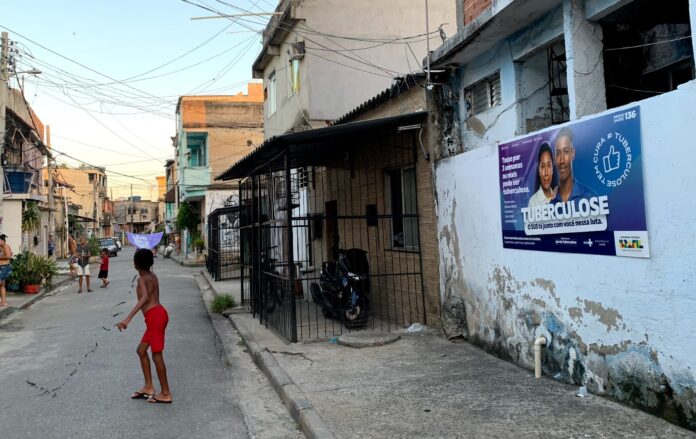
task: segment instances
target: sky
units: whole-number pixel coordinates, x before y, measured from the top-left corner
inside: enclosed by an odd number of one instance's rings
[[[0,30],[8,32],[16,50],[17,73],[35,68],[43,72],[39,75],[18,74],[27,100],[43,123],[51,126],[51,145],[59,163],[80,164],[73,157],[93,165],[106,166],[109,186],[114,198],[130,195],[130,190],[146,199],[155,199],[157,195],[155,176],[164,175],[164,162],[174,154],[171,138],[176,134],[175,112],[178,96],[192,94],[235,94],[246,89],[246,85],[251,79],[251,65],[261,49],[261,35],[253,30],[263,30],[266,17],[246,17],[235,21],[225,18],[196,20],[190,18],[216,15],[191,3],[205,6],[225,14],[242,13],[229,5],[256,12],[272,12],[278,0],[121,0],[117,1],[101,0],[1,0]],[[19,88],[18,79],[11,79],[10,87]]]

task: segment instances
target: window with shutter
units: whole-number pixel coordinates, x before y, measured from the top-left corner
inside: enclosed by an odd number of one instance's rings
[[[493,74],[481,80],[466,88],[464,91],[469,116],[475,115],[501,104],[500,72],[498,71]]]

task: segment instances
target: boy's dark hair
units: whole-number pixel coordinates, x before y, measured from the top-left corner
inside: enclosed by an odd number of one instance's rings
[[[101,249],[101,251],[103,254],[105,251],[108,255],[108,251],[109,252],[107,248],[105,248]]]
[[[141,248],[136,251],[134,257],[134,263],[136,267],[142,270],[150,270],[150,269],[154,263],[154,259],[152,251],[148,249]]]

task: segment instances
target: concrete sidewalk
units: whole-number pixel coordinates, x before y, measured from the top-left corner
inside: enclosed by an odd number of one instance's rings
[[[66,274],[59,274],[55,279],[53,283],[52,288],[48,289],[44,287],[36,294],[28,294],[21,292],[7,292],[7,301],[9,306],[0,308],[0,320],[21,309],[27,308],[37,301],[42,299],[45,295],[54,291],[58,288],[68,283],[72,280],[70,276]]]
[[[205,262],[201,262],[197,261],[195,253],[191,253],[186,257],[183,252],[181,254],[177,255],[175,251],[168,257],[177,263],[183,266],[190,267],[205,267]],[[157,257],[162,259],[163,255],[160,251],[157,256]]]
[[[433,331],[411,334],[404,331],[396,343],[378,347],[355,349],[328,342],[288,344],[246,313],[233,313],[228,317],[245,342],[256,362],[265,373],[308,437],[396,437],[400,438],[483,437],[586,437],[593,438],[614,437],[696,438],[696,434],[671,424],[664,420],[594,395],[587,398],[576,397],[577,389],[547,378],[536,380],[532,373],[491,355],[467,343],[452,343]]]

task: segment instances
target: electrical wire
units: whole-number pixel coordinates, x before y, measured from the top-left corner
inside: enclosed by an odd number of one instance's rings
[[[693,38],[689,34],[688,36],[684,36],[667,40],[648,43],[638,45],[621,47],[603,49],[606,52],[633,49],[647,47],[655,45],[664,44]]]

